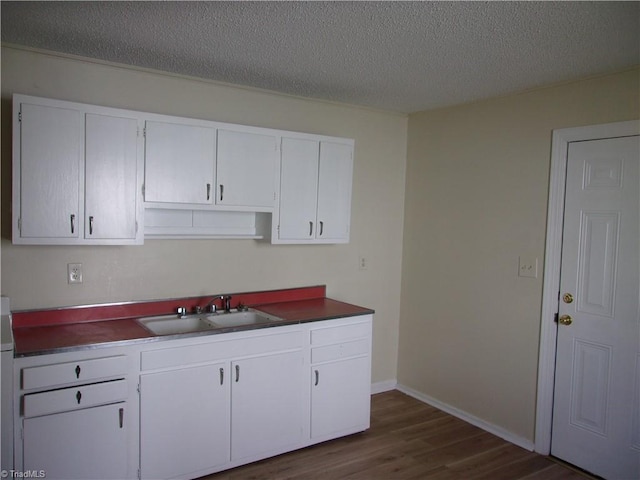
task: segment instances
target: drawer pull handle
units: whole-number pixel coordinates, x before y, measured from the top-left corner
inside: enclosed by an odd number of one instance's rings
[[[74,234],[75,226],[75,214],[71,214],[70,216],[70,220],[71,234]]]
[[[207,183],[206,186],[206,191],[207,193],[206,198],[208,202],[210,199],[211,188],[211,184],[209,183]]]
[[[122,430],[123,427],[124,413],[124,408],[119,408],[119,426]]]
[[[82,395],[81,392],[82,391],[77,391],[76,396],[77,401],[78,405],[80,404]]]
[[[77,379],[79,379],[79,377],[81,372],[81,368],[78,364],[75,369],[75,371]]]
[[[93,216],[89,216],[89,234],[92,235],[93,235],[93,230],[94,218]]]
[[[236,376],[235,381],[237,382],[239,381],[240,373],[240,367],[241,366],[237,365],[235,367]]]
[[[220,385],[223,385],[224,379],[224,369],[222,368],[219,369],[220,381]]]
[[[221,203],[223,201],[224,191],[224,185],[222,184],[220,184],[220,199]]]
[[[324,222],[322,221],[318,222],[320,223],[320,229],[319,236],[322,236],[323,234],[323,228]]]
[[[319,371],[317,370],[313,371],[315,372],[315,384],[313,385],[317,386],[319,383]]]
[[[312,236],[313,232],[313,222],[311,221],[309,221],[309,228],[310,226],[309,232],[309,236]]]

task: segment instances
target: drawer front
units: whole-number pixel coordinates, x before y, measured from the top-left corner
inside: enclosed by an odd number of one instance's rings
[[[315,329],[311,331],[311,345],[325,345],[342,342],[349,340],[371,335],[371,322],[360,322],[349,325],[321,328]]]
[[[39,393],[27,394],[23,396],[23,416],[28,417],[37,416],[106,404],[126,400],[127,396],[127,384],[126,380],[116,380],[101,383],[79,386]]]
[[[369,353],[369,343],[368,339],[361,339],[356,341],[346,342],[320,347],[312,348],[311,357],[311,363],[315,363],[324,362],[362,355],[365,355]]]
[[[22,369],[22,389],[28,389],[49,387],[71,383],[84,382],[88,382],[115,376],[121,376],[125,375],[127,366],[126,358],[123,354],[122,356],[116,356],[41,366],[31,367]]]
[[[302,348],[305,344],[305,337],[303,331],[294,331],[289,333],[279,334],[260,335],[245,338],[211,342],[200,344],[141,352],[141,370],[146,371],[150,370],[184,366],[194,364],[215,362],[233,358],[246,357],[268,353]]]

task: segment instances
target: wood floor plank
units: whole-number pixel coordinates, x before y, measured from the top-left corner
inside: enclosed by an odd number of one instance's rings
[[[533,452],[528,451],[398,391],[391,391],[372,396],[371,415],[371,427],[368,431],[317,445],[202,478],[201,480],[413,480],[582,480],[594,478]]]

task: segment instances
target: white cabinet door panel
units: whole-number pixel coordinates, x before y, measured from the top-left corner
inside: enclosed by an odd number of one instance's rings
[[[319,142],[305,139],[282,138],[280,202],[279,221],[279,238],[286,240],[313,238],[315,231],[317,196]]]
[[[137,120],[133,119],[91,114],[86,115],[85,200],[85,237],[105,239],[132,239],[136,238],[137,202]]]
[[[156,373],[141,375],[140,433],[141,437],[141,478],[150,479],[183,477],[229,462],[229,389],[230,379],[227,371],[228,362]]]
[[[213,199],[216,132],[214,128],[192,125],[146,121],[145,180],[145,202],[153,202],[211,204]]]
[[[84,149],[83,115],[80,111],[62,108],[22,103],[21,108],[20,161],[20,236],[27,238],[71,238],[78,237],[78,225],[80,213],[81,184]]]
[[[370,381],[370,357],[367,356],[313,366],[312,373],[311,438],[320,439],[365,429],[369,427],[371,386]]]
[[[125,402],[52,415],[25,419],[23,423],[24,445],[24,471],[45,471],[47,479],[119,479],[132,478],[127,472],[128,455],[127,444],[127,413]]]
[[[320,157],[317,218],[318,222],[317,238],[325,240],[348,241],[349,237],[352,173],[352,148],[348,145],[326,142],[321,142],[320,151]]]
[[[277,140],[275,136],[227,130],[218,130],[217,160],[217,182],[216,205],[237,206],[273,207],[275,202],[275,184],[278,163]]]
[[[303,352],[297,351],[251,358],[232,363],[232,417],[231,452],[233,461],[270,452],[282,451],[288,446],[296,445],[302,440],[303,420]]]

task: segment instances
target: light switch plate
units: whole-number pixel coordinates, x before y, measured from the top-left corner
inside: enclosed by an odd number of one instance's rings
[[[518,276],[523,277],[537,278],[538,266],[538,257],[519,256]]]

